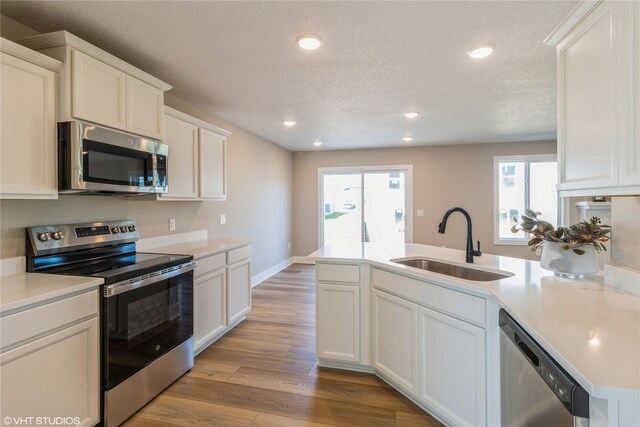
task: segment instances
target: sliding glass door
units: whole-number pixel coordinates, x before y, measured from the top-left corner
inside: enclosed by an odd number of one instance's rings
[[[320,246],[359,242],[400,243],[412,241],[411,224],[411,166],[401,166],[399,167],[365,168],[325,168],[320,170],[321,188],[321,200],[320,204],[321,216]]]

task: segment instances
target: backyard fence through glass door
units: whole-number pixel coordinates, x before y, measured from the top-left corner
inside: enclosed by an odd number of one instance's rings
[[[321,246],[360,242],[391,243],[403,243],[412,241],[411,212],[411,167],[395,167],[391,169],[362,169],[328,168],[320,170],[321,196],[320,206],[321,212]]]

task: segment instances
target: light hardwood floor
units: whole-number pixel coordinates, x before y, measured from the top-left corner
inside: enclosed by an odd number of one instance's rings
[[[373,375],[318,368],[315,353],[315,272],[313,266],[296,264],[289,267],[253,289],[253,310],[241,324],[196,357],[194,368],[143,408],[126,423],[126,427],[186,425],[274,427],[371,426],[410,427],[442,425]]]

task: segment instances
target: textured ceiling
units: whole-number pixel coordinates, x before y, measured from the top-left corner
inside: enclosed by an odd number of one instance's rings
[[[448,144],[536,140],[556,138],[555,48],[543,45],[542,41],[574,6],[574,1],[352,1],[139,1],[1,1],[0,13],[43,33],[65,29],[173,85],[172,94],[293,151],[313,150],[312,141],[319,138],[324,144],[322,149],[366,148],[409,145],[401,140],[407,134],[415,138],[411,145]],[[295,36],[310,32],[323,36],[324,44],[316,52],[302,51],[295,43]],[[474,61],[465,54],[468,49],[484,42],[498,46],[493,56]],[[407,120],[401,112],[413,109],[421,113],[417,119]],[[285,128],[281,123],[288,118],[298,122],[293,128]]]

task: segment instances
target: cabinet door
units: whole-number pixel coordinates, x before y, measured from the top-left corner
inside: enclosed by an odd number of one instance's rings
[[[485,333],[483,329],[423,307],[418,307],[418,364],[419,368],[418,391],[418,398],[448,419],[453,425],[468,426],[486,426]]]
[[[417,336],[417,306],[405,300],[374,289],[373,294],[373,367],[384,375],[397,383],[409,392],[415,394],[417,390],[417,350],[416,346]]]
[[[205,129],[200,129],[199,152],[199,167],[200,171],[199,194],[200,198],[205,199],[225,200],[227,187],[226,178],[226,138]]]
[[[227,294],[227,322],[230,324],[238,320],[248,313],[251,309],[251,288],[250,259],[240,263],[228,266],[227,281],[228,279]]]
[[[631,10],[627,13],[632,21],[633,31],[631,45],[633,62],[632,67],[632,87],[634,88],[633,99],[633,125],[632,136],[626,139],[626,143],[621,148],[620,156],[621,170],[620,181],[621,185],[640,185],[640,2],[626,2],[622,5],[617,5],[617,7],[627,6]]]
[[[226,304],[225,295],[225,271],[224,268],[196,279],[195,282],[195,323],[194,333],[195,337],[195,353],[199,352],[203,347],[209,344],[214,337],[223,331],[226,325],[226,317],[225,308]]]
[[[94,318],[16,348],[0,355],[0,413],[13,417],[32,417],[36,416],[59,417],[79,417],[81,426],[91,426],[99,422],[99,389],[98,319]]]
[[[126,127],[127,131],[157,139],[163,139],[164,133],[163,119],[164,103],[164,92],[154,87],[131,76],[126,76]]]
[[[319,283],[317,287],[317,352],[319,358],[330,359],[339,361],[360,362],[360,291],[358,286],[350,285],[343,285],[325,284]]]
[[[198,200],[198,127],[194,125],[169,115],[165,115],[165,142],[169,147],[168,166],[169,188],[169,193],[159,195],[161,200],[169,199],[184,200]]]
[[[72,113],[73,117],[124,130],[126,126],[125,109],[126,101],[125,97],[126,83],[126,77],[125,73],[77,50],[73,50],[72,59]]]
[[[0,197],[22,199],[53,199],[57,198],[56,156],[55,89],[56,76],[54,72],[13,56],[3,53],[1,57],[0,84],[1,97],[0,114]]]
[[[558,68],[558,134],[560,165],[560,179],[559,190],[592,189],[619,186],[619,148],[629,136],[630,114],[630,54],[626,48],[629,26],[625,17],[626,2],[603,2],[590,14],[557,46]]]

